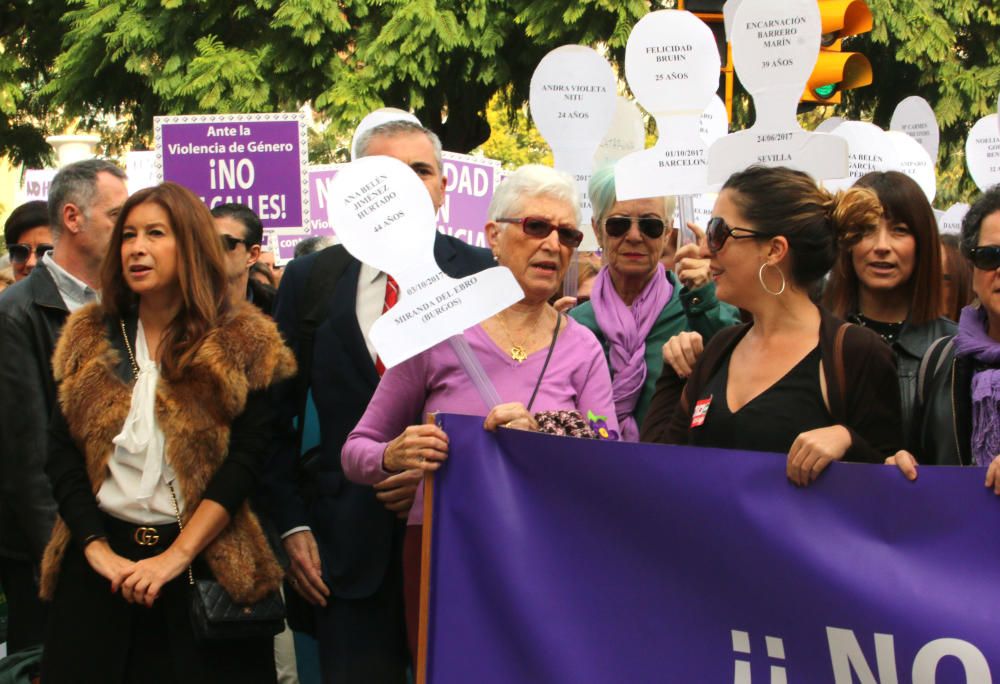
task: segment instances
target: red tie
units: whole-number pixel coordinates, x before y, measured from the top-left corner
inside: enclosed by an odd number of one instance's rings
[[[384,299],[383,314],[389,311],[398,301],[398,285],[391,275],[387,274],[387,278]],[[381,377],[385,371],[385,367],[380,358],[377,357],[375,363],[377,373]]]

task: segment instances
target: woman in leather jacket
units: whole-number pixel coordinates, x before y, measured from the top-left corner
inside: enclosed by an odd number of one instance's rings
[[[917,464],[952,465],[974,465],[987,467],[986,485],[1000,495],[1000,379],[1000,186],[994,186],[973,204],[963,222],[960,247],[963,254],[973,265],[973,289],[979,301],[962,309],[957,335],[935,341],[919,370],[919,389],[917,443],[913,452],[902,450],[885,462],[896,465],[911,481],[917,477]]]
[[[856,185],[870,188],[876,193],[883,208],[883,217],[878,226],[860,230],[849,227],[840,235],[840,253],[825,293],[826,304],[837,316],[876,331],[893,351],[896,358],[902,408],[902,440],[909,449],[914,443],[914,413],[918,367],[932,341],[956,331],[954,322],[941,316],[941,250],[935,217],[931,206],[917,183],[901,172],[871,172],[858,180]]]

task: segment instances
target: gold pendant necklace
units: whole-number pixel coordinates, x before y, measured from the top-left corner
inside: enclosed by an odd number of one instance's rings
[[[511,345],[509,352],[508,352],[512,359],[518,363],[521,363],[527,359],[527,354],[525,348],[521,345],[515,343],[503,318],[503,312],[500,312],[496,315],[499,321],[504,330],[506,336]]]

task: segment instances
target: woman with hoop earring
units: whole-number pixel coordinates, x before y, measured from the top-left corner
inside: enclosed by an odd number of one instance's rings
[[[811,293],[836,260],[838,226],[879,222],[882,208],[872,190],[856,188],[835,196],[818,187],[807,174],[789,169],[755,166],[731,176],[720,193],[707,229],[701,256],[708,258],[718,298],[753,314],[753,323],[725,329],[711,338],[685,381],[671,364],[664,367],[642,433],[643,441],[787,453],[787,477],[799,487],[813,482],[831,461],[881,462],[896,451],[900,442],[900,399],[892,353],[873,331],[846,323],[815,305]]]

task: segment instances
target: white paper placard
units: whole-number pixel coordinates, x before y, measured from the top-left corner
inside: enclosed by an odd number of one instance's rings
[[[901,164],[895,147],[886,132],[873,124],[865,122],[846,121],[835,129],[833,135],[844,139],[848,144],[849,153],[848,176],[843,178],[825,180],[823,185],[832,191],[844,190],[852,186],[856,180],[870,172],[877,171],[900,170]]]
[[[158,173],[156,167],[156,151],[128,151],[126,155],[126,164],[127,186],[129,194],[133,194],[139,190],[158,184]]]
[[[552,148],[555,168],[568,173],[575,178],[580,198],[581,226],[588,226],[592,215],[592,207],[588,194],[588,184],[594,169],[594,157],[612,122],[617,108],[616,79],[612,68],[601,55],[591,48],[579,45],[565,45],[550,51],[541,61],[532,75],[529,97],[531,115],[539,132]],[[590,231],[584,230],[585,238],[579,249],[589,251],[597,249],[596,239]]]
[[[713,184],[722,183],[732,174],[755,164],[790,167],[804,171],[817,179],[844,177],[847,172],[847,149],[842,141],[827,134],[803,131],[796,118],[798,103],[818,55],[822,25],[819,9],[815,0],[744,0],[732,11],[728,2],[726,9],[732,16],[729,33],[734,66],[742,84],[753,97],[756,119],[751,128],[724,137],[714,143],[708,152],[708,181]]]
[[[717,95],[712,97],[711,101],[700,117],[700,134],[707,148],[729,132],[729,123],[728,114],[725,103]]]
[[[835,116],[827,119],[822,122],[815,128],[815,132],[820,133],[831,133],[845,120],[841,117]]]
[[[939,232],[943,234],[960,235],[962,222],[965,216],[970,209],[970,205],[965,203],[955,203],[948,208],[943,214],[939,220]]]
[[[932,107],[924,98],[917,96],[910,96],[901,101],[894,111],[890,124],[890,131],[897,131],[910,135],[924,148],[935,165],[937,161],[940,137],[939,127]]]
[[[463,279],[452,279],[441,270],[432,254],[437,223],[431,199],[419,177],[404,163],[392,157],[374,156],[359,159],[341,168],[330,185],[329,214],[344,247],[360,261],[392,275],[399,285],[399,300],[395,307],[377,320],[368,334],[386,367],[391,367],[477,324],[522,299],[523,292],[508,268],[494,267]]]
[[[645,149],[645,129],[641,112],[634,102],[622,96],[617,96],[617,103],[615,113],[611,124],[594,157],[594,166],[595,170],[607,164],[612,163],[631,153]]]
[[[659,138],[653,148],[629,155],[619,162],[616,169],[616,194],[620,201],[665,195],[694,195],[707,190],[705,152],[706,146],[700,135],[700,119],[718,87],[720,60],[714,37],[707,25],[690,12],[674,10],[658,10],[643,17],[633,28],[626,45],[625,74],[635,99],[656,119]]]
[[[36,200],[47,201],[49,188],[58,170],[53,168],[47,168],[43,169],[27,169],[24,173],[23,184],[18,193],[18,204]]]
[[[885,133],[894,147],[897,157],[898,165],[894,170],[900,171],[914,180],[921,188],[927,197],[929,202],[933,203],[936,193],[936,181],[935,168],[932,160],[926,149],[913,137],[900,131],[890,131]]]
[[[967,138],[965,151],[967,164],[971,177],[982,192],[1000,182],[1000,126],[997,113],[982,118],[973,126]]]
[[[414,115],[406,111],[390,107],[375,110],[366,115],[361,121],[356,128],[352,138],[351,149],[351,160],[357,158],[357,143],[358,139],[364,132],[380,125],[394,121],[408,121],[418,125],[422,125],[418,118]]]

